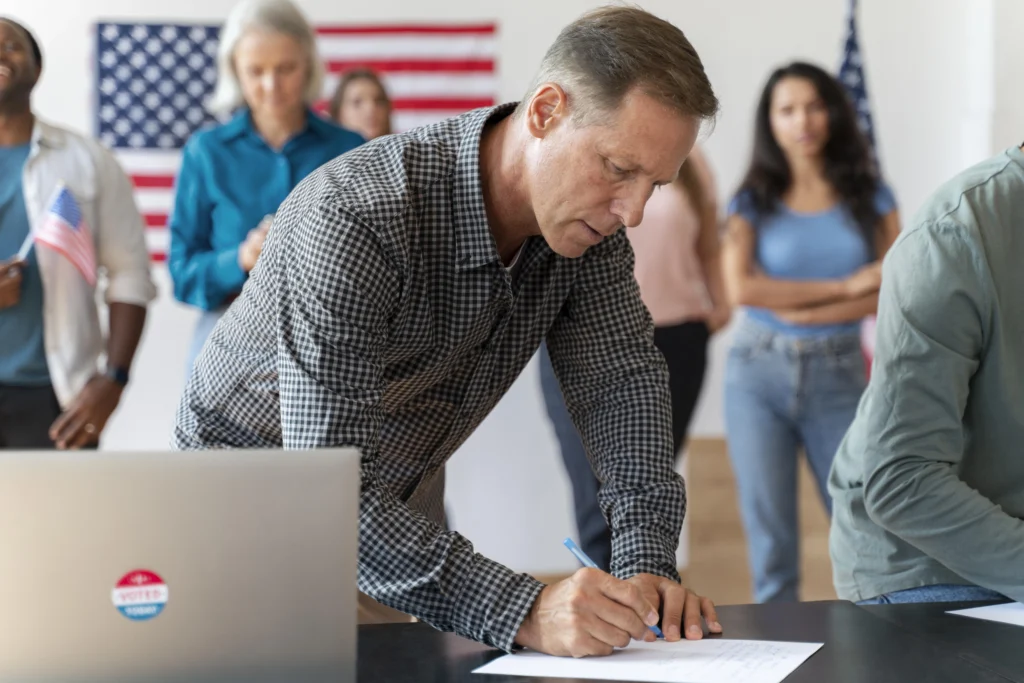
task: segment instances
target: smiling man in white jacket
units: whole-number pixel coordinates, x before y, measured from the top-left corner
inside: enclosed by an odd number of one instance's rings
[[[109,152],[94,140],[40,121],[33,113],[29,101],[42,69],[42,56],[37,42],[22,25],[0,16],[0,448],[94,448],[128,381],[130,366],[144,326],[147,305],[155,296],[142,219],[134,202],[130,181]],[[92,237],[95,272],[84,272],[60,251],[37,244],[23,260],[17,254],[29,234],[40,227],[57,187],[64,183]],[[96,287],[101,286],[109,310],[107,334],[101,327]]]

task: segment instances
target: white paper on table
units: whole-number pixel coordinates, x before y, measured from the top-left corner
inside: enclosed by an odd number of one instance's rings
[[[822,643],[759,641],[711,638],[693,641],[655,642],[636,641],[606,657],[575,659],[528,652],[501,657],[478,669],[473,673],[562,678],[598,679],[658,683],[722,683],[740,681],[747,683],[780,683],[821,647]]]
[[[1019,626],[1024,626],[1024,604],[1018,603],[1008,603],[997,605],[950,611],[949,614],[1004,623]]]

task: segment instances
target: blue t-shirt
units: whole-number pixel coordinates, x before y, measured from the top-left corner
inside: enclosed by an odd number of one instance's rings
[[[825,211],[808,213],[794,211],[780,202],[777,209],[771,214],[759,215],[749,191],[744,191],[733,198],[728,210],[728,215],[739,214],[755,228],[756,244],[756,261],[767,277],[786,280],[816,280],[843,279],[874,260],[874,248],[867,241],[863,231],[845,205],[839,204]],[[795,325],[781,320],[768,309],[747,306],[747,314],[749,318],[775,330],[795,336],[812,336],[856,332],[860,326],[858,322],[829,325]],[[883,184],[879,186],[875,199],[875,209],[881,217],[889,214],[897,205],[890,189]]]
[[[272,149],[255,131],[249,110],[243,109],[230,122],[197,132],[185,145],[169,225],[171,238],[168,263],[176,299],[206,310],[217,309],[240,291],[248,276],[238,264],[238,249],[249,233],[269,214],[273,214],[296,185],[316,168],[365,142],[360,135],[336,125],[309,110],[305,129],[286,143],[281,150]]]
[[[23,386],[48,386],[50,382],[43,337],[43,289],[34,247],[29,253],[22,271],[22,282],[19,303],[12,307],[0,309],[0,384]],[[31,230],[24,200],[22,179],[24,166],[30,151],[30,144],[14,146],[0,146],[0,260],[6,261],[17,254]]]

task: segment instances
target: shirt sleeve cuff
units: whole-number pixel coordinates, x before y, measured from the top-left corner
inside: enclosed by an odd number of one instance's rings
[[[144,307],[156,298],[157,291],[150,274],[147,261],[146,268],[139,271],[118,273],[108,279],[105,295],[106,303],[123,303],[136,305]]]
[[[453,621],[455,633],[510,653],[517,649],[514,641],[520,627],[545,584],[525,574],[518,574],[498,563],[476,554],[469,577],[456,597]]]
[[[616,533],[613,537],[613,553],[611,565],[611,573],[618,578],[625,579],[644,573],[663,577],[677,582],[681,581],[676,564],[676,544],[672,543],[669,538],[651,529],[636,528],[636,529]]]
[[[666,578],[676,582],[681,582],[681,578],[676,568],[664,564],[642,561],[633,563],[626,567],[619,569],[614,572],[617,578],[626,579],[630,578],[639,574],[649,574]]]
[[[231,247],[217,254],[215,262],[214,273],[218,286],[223,293],[222,299],[238,292],[242,289],[248,275],[241,267],[238,261],[239,247]]]

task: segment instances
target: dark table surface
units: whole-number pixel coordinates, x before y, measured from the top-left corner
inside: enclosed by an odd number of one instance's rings
[[[950,611],[999,603],[982,603],[954,603],[866,606],[862,608],[874,616],[899,626],[923,640],[941,645],[944,650],[992,671],[1016,683],[1024,683],[1024,627],[946,614]]]
[[[822,642],[826,644],[785,680],[789,683],[907,683],[922,681],[933,683],[1004,683],[1022,680],[1009,675],[1015,662],[1008,656],[989,663],[983,653],[949,645],[961,628],[969,634],[979,628],[970,619],[949,617],[940,612],[891,618],[902,606],[896,606],[883,615],[847,602],[820,602],[718,607],[718,614],[729,638],[791,641]],[[360,683],[501,683],[567,680],[475,675],[471,671],[504,654],[450,634],[440,633],[423,624],[361,626],[359,630],[358,666]],[[1005,645],[1016,637],[1017,650],[1024,650],[1024,635],[1001,634]],[[957,618],[957,622],[941,628],[934,624]],[[937,629],[944,636],[932,638],[927,629]],[[979,639],[992,629],[981,629]]]

